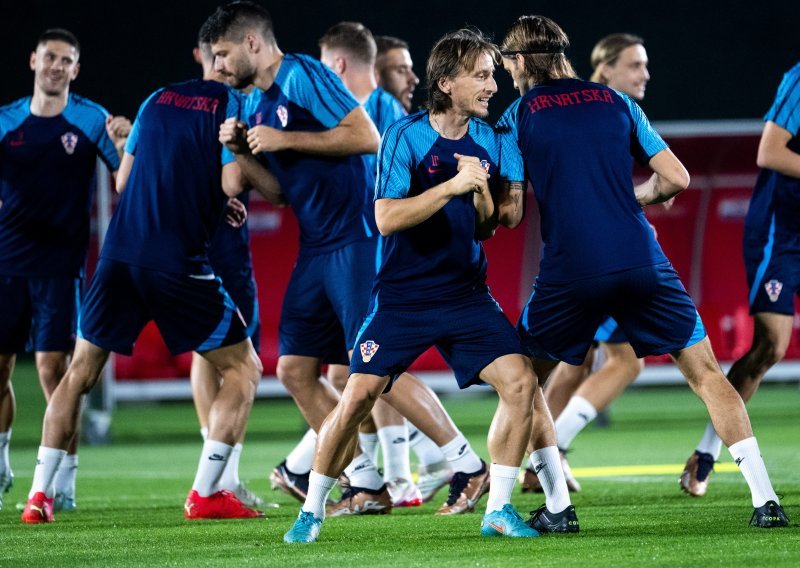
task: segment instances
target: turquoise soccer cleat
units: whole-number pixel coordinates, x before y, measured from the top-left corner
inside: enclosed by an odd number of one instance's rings
[[[495,536],[521,538],[531,538],[540,536],[539,532],[525,524],[522,518],[513,507],[511,504],[505,504],[501,510],[490,512],[484,516],[481,527],[481,535],[486,537]]]
[[[301,510],[300,514],[290,530],[284,536],[284,543],[310,543],[315,542],[321,530],[322,520],[314,517],[313,513]]]

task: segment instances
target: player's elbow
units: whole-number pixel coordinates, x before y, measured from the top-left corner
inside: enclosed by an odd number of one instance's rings
[[[764,169],[775,169],[775,165],[773,159],[773,154],[766,148],[760,145],[758,151],[756,161],[758,167]]]
[[[392,215],[390,201],[392,200],[384,199],[380,199],[375,202],[375,219],[378,230],[382,236],[387,237],[391,235],[397,231],[397,226],[393,220],[394,216]]]

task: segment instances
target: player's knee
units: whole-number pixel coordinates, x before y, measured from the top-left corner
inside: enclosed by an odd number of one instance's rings
[[[532,404],[537,384],[536,378],[531,370],[524,369],[507,375],[501,383],[497,387],[499,395],[508,401],[530,408]]]
[[[302,388],[317,377],[310,376],[304,366],[291,362],[287,362],[281,358],[278,362],[276,373],[278,378],[285,387],[291,392]]]
[[[375,403],[375,398],[371,392],[366,388],[354,383],[346,388],[339,403],[342,415],[348,422],[354,422],[359,425],[367,418]]]

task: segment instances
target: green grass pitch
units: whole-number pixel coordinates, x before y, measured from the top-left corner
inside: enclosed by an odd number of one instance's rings
[[[32,476],[44,402],[31,364],[20,364],[14,379],[18,400],[18,416],[12,439],[11,460],[17,479],[0,512],[0,565],[21,565],[257,566],[616,566],[800,566],[800,393],[796,384],[763,387],[749,407],[762,452],[792,525],[785,529],[762,530],[747,526],[752,509],[746,485],[738,472],[713,474],[708,496],[693,500],[679,491],[676,474],[580,478],[584,491],[572,497],[582,525],[579,536],[548,536],[526,541],[481,538],[478,531],[485,500],[474,514],[443,518],[432,514],[446,496],[443,490],[432,503],[420,508],[397,510],[390,515],[326,520],[318,543],[306,546],[282,544],[282,536],[298,513],[299,504],[283,494],[269,491],[268,472],[283,458],[305,430],[298,412],[289,400],[256,401],[241,464],[242,477],[262,496],[281,505],[259,520],[185,522],[181,507],[192,481],[200,449],[200,438],[194,410],[189,403],[121,406],[114,418],[112,446],[81,448],[76,512],[57,514],[57,523],[44,526],[24,526],[14,505],[25,500]],[[612,408],[612,425],[609,429],[589,428],[576,439],[570,458],[573,467],[683,463],[693,449],[707,419],[703,405],[685,388],[636,389],[625,394]],[[494,396],[446,397],[444,401],[452,416],[480,454],[486,457],[486,432],[495,404]],[[513,502],[523,514],[541,504],[541,496],[521,495],[517,489]]]

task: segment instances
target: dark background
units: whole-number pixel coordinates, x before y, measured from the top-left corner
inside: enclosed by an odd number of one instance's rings
[[[800,59],[800,1],[764,2],[589,2],[574,0],[528,2],[508,1],[439,0],[406,2],[287,0],[261,2],[272,14],[279,46],[285,51],[299,51],[318,56],[317,40],[330,25],[345,19],[361,21],[376,34],[396,35],[409,41],[417,73],[422,76],[428,50],[440,35],[466,24],[474,25],[501,41],[506,30],[520,14],[540,13],[555,19],[572,39],[569,55],[581,76],[589,78],[589,55],[595,42],[608,33],[626,31],[645,37],[652,77],[643,106],[653,120],[749,118],[761,117],[770,106],[782,74]],[[190,55],[199,26],[220,2],[202,0],[196,1],[85,2],[25,0],[12,3],[4,0],[0,12],[0,36],[5,40],[2,59],[7,79],[0,82],[0,104],[32,93],[32,75],[27,64],[38,34],[48,27],[66,27],[77,35],[82,44],[81,73],[72,90],[99,102],[115,114],[134,116],[140,102],[157,87],[200,74]],[[510,79],[501,69],[496,73],[500,91],[493,102],[494,117],[515,97]],[[414,102],[418,105],[425,97],[423,79]]]

